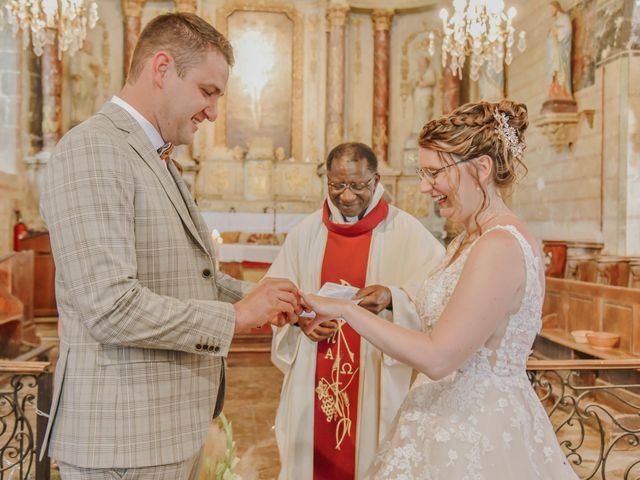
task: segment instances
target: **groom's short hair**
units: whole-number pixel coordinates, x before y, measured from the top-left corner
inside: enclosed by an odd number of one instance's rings
[[[127,82],[135,81],[140,74],[146,61],[159,51],[165,51],[171,55],[175,63],[178,76],[182,78],[188,69],[199,64],[207,51],[216,50],[222,54],[229,66],[233,66],[234,62],[233,50],[231,44],[222,34],[206,21],[195,14],[178,12],[165,14],[156,17],[149,22],[140,35],[135,47],[127,77]]]
[[[356,162],[362,160],[367,160],[368,168],[372,173],[377,173],[378,165],[377,157],[371,148],[365,144],[358,142],[347,142],[334,147],[330,152],[327,158],[326,165],[327,172],[329,171],[334,160],[345,157],[350,161]]]

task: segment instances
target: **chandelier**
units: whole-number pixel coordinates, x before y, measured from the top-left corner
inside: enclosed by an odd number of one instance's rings
[[[54,44],[57,39],[58,47],[58,57],[61,58],[63,52],[68,51],[72,55],[81,48],[87,33],[87,28],[94,28],[98,19],[97,4],[92,0],[7,0],[3,9],[0,9],[0,20],[4,20],[11,26],[14,36],[21,30],[23,45],[28,45],[30,36],[34,51],[37,56],[42,55],[45,46]]]
[[[454,0],[453,4],[454,12],[450,19],[448,9],[443,9],[439,12],[443,23],[442,58],[443,68],[447,66],[447,60],[454,75],[462,79],[462,71],[466,57],[470,57],[470,76],[472,80],[478,81],[480,70],[486,63],[496,73],[502,72],[504,63],[510,65],[512,58],[512,49],[515,31],[512,22],[517,12],[513,6],[504,13],[505,5],[503,0]],[[526,47],[525,32],[519,31],[518,51],[523,52]],[[430,36],[430,50],[433,51],[433,36]]]

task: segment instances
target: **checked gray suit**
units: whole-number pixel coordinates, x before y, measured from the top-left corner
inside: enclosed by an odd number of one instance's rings
[[[221,405],[224,392],[224,363],[235,328],[235,312],[232,304],[248,292],[251,286],[216,271],[210,234],[187,188],[171,162],[168,168],[162,163],[142,128],[124,109],[108,101],[100,112],[66,134],[58,144],[45,174],[41,195],[41,212],[48,226],[56,268],[56,295],[61,326],[60,354],[55,373],[54,395],[43,452],[49,439],[49,456],[72,465],[94,468],[131,468],[174,463],[196,456],[204,441],[210,421]]]

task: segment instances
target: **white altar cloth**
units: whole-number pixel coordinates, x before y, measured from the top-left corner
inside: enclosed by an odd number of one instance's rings
[[[210,231],[216,229],[221,232],[273,233],[274,213],[223,212],[203,211],[202,215]],[[276,229],[276,233],[287,233],[298,223],[308,215],[304,213],[277,213],[275,217]]]
[[[246,244],[237,243],[231,244],[223,244],[217,245],[218,253],[218,260],[221,262],[242,262],[244,261],[266,263],[271,264],[276,257],[281,247],[278,245],[268,245]]]

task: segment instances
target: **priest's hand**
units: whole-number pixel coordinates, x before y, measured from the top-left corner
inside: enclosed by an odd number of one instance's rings
[[[353,306],[353,302],[349,300],[331,298],[300,292],[301,299],[303,307],[308,311],[312,311],[316,314],[315,318],[308,318],[300,317],[306,320],[300,327],[307,336],[324,322],[330,321],[341,318],[348,308]]]
[[[312,330],[307,331],[311,322],[315,322],[313,318],[309,318],[301,317],[298,323],[299,326],[305,335],[313,342],[318,342],[326,340],[332,336],[337,329],[338,324],[336,320],[328,320],[316,325]]]
[[[286,323],[294,323],[298,321],[297,313],[301,312],[300,296],[297,287],[289,279],[275,278],[268,278],[261,281],[254,290],[233,305],[236,313],[236,332],[248,331],[251,327],[256,327],[270,322],[275,318],[281,321],[286,319]]]
[[[375,314],[379,313],[392,305],[392,295],[390,289],[382,285],[371,285],[361,289],[354,295],[353,300],[357,300],[360,299],[359,306]]]

